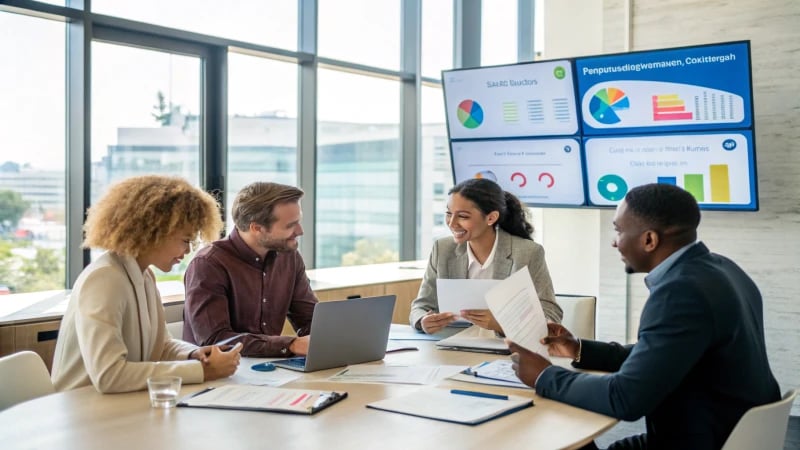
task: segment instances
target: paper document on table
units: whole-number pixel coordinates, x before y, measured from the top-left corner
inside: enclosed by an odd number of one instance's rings
[[[477,352],[500,354],[510,354],[508,348],[503,339],[496,336],[494,331],[483,329],[474,325],[448,338],[440,340],[436,344],[437,348],[444,349]]]
[[[491,289],[486,294],[486,301],[493,315],[503,329],[505,336],[512,341],[549,359],[547,347],[540,343],[540,339],[548,335],[546,319],[527,266],[525,266]]]
[[[236,385],[226,385],[216,388],[210,388],[182,399],[177,406],[258,411],[281,412],[303,414],[312,414],[329,406],[347,397],[347,392],[324,391],[303,389],[291,389],[260,386]]]
[[[265,362],[270,360],[264,359],[247,358],[246,361],[244,359],[235,374],[228,380],[232,383],[237,384],[244,384],[264,386],[271,386],[276,387],[287,383],[293,381],[301,376],[301,374],[293,371],[282,369],[278,369],[267,372],[253,370],[251,367],[254,362]]]
[[[409,366],[378,364],[363,364],[359,365],[352,365],[330,377],[328,381],[346,382],[385,383],[412,384],[431,384],[465,370],[466,366],[449,365],[429,366]]]
[[[519,388],[530,388],[519,380],[513,370],[511,361],[507,359],[500,359],[502,360],[489,361],[470,367],[449,378],[454,380],[480,384],[495,385]]]
[[[458,315],[461,310],[472,309],[488,309],[485,299],[484,294],[490,289],[498,284],[501,280],[487,279],[437,279],[437,296],[439,312],[451,312]]]
[[[418,390],[409,394],[369,403],[366,407],[432,419],[464,424],[475,425],[534,405],[531,398],[509,395],[503,395],[473,391],[467,391],[455,389],[451,390],[433,387]]]

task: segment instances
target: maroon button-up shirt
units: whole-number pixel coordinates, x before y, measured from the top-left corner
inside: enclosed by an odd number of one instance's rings
[[[281,335],[285,319],[289,320],[299,336],[309,335],[314,307],[318,301],[310,287],[301,255],[297,251],[281,252],[270,251],[263,259],[249,247],[235,229],[227,238],[219,240],[200,250],[190,263],[184,277],[186,292],[184,312],[183,340],[200,345],[209,345],[240,333],[249,333],[239,340],[244,345],[241,355],[246,356],[275,356],[288,354],[288,347],[294,337]]]

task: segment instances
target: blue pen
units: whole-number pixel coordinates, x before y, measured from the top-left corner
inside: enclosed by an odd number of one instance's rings
[[[452,389],[450,392],[451,394],[464,395],[485,398],[503,400],[507,400],[510,398],[506,395],[494,394],[476,391],[462,390],[456,389]]]

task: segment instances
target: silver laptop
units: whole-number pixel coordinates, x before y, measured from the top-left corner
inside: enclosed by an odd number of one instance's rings
[[[396,295],[384,296],[322,302],[316,304],[313,315],[308,353],[305,357],[296,357],[272,362],[275,366],[298,371],[308,372],[384,359],[386,351]]]

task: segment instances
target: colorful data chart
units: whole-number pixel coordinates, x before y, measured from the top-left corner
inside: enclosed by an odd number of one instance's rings
[[[463,126],[469,129],[474,129],[478,127],[483,123],[484,117],[484,112],[479,103],[470,99],[468,99],[463,101],[458,105],[457,114],[458,119]]]
[[[691,120],[693,116],[692,112],[686,110],[686,106],[684,100],[679,97],[678,94],[661,94],[652,96],[653,116],[653,121],[686,120]]]
[[[599,122],[605,124],[612,124],[619,123],[621,120],[617,112],[630,109],[630,101],[623,90],[611,87],[601,89],[601,90],[594,94],[589,104],[589,110],[591,115]]]
[[[713,164],[709,166],[710,191],[711,203],[729,203],[731,200],[730,188],[729,169],[727,164]],[[684,189],[693,195],[698,202],[705,202],[704,174],[683,174]],[[658,183],[663,183],[677,185],[677,178],[673,176],[659,176],[657,179]]]

